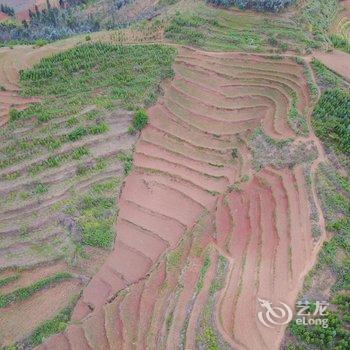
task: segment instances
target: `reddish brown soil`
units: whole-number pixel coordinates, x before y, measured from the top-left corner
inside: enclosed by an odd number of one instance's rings
[[[342,76],[348,81],[350,82],[350,54],[344,52],[339,50],[334,49],[332,52],[314,52],[314,56],[330,69],[338,74]]]
[[[29,299],[22,302],[11,305],[1,310],[0,319],[0,329],[1,331],[0,346],[4,346],[23,339],[23,335],[29,336],[38,325],[49,319],[53,318],[61,309],[69,305],[69,303],[73,295],[78,295],[82,286],[78,280],[68,280],[50,288],[37,293]],[[55,303],[51,302],[55,299]]]
[[[214,294],[214,301],[206,327],[211,327],[221,345],[239,349],[278,349],[285,327],[266,328],[256,320],[259,309],[258,298],[265,298],[274,303],[281,301],[293,306],[305,272],[310,268],[317,250],[311,234],[309,199],[302,167],[276,169],[269,166],[257,172],[251,163],[251,152],[247,143],[253,129],[261,125],[266,134],[279,139],[296,138],[286,119],[292,90],[299,96],[299,109],[306,112],[310,106],[310,99],[301,67],[288,58],[278,61],[257,56],[229,53],[206,53],[190,49],[181,48],[174,67],[176,72],[174,80],[164,86],[165,94],[156,105],[148,110],[151,122],[142,132],[135,149],[133,171],[127,178],[119,202],[120,210],[116,227],[117,235],[113,252],[85,290],[74,311],[73,323],[64,334],[52,338],[40,347],[44,349],[59,349],[70,344],[71,348],[112,349],[151,349],[198,348],[204,328],[205,308],[212,296],[211,289],[220,255],[225,257],[227,263],[222,288]],[[240,182],[240,189],[233,183],[248,175],[250,180]],[[233,160],[231,153],[233,148],[238,149],[238,158]],[[210,263],[206,268],[204,262],[209,259]],[[309,138],[299,138],[302,143]]]
[[[9,17],[9,16],[2,12],[0,12],[0,21],[2,21],[10,18]]]

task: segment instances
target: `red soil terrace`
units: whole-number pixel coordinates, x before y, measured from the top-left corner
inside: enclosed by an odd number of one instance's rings
[[[253,168],[248,141],[252,131],[260,125],[265,133],[277,139],[296,138],[286,119],[291,102],[291,93],[298,95],[299,111],[307,111],[311,103],[302,67],[291,59],[275,60],[252,55],[235,53],[207,53],[181,47],[174,67],[176,74],[174,80],[165,86],[165,95],[148,112],[150,119],[135,147],[133,172],[127,177],[120,199],[114,250],[84,291],[74,310],[72,323],[64,333],[49,338],[39,349],[171,349],[175,348],[192,349],[198,347],[205,325],[211,329],[224,348],[247,349],[278,349],[285,326],[266,328],[256,319],[259,310],[258,297],[275,303],[282,301],[293,306],[305,274],[311,266],[318,248],[312,237],[308,191],[302,166],[277,170],[270,166],[257,171]],[[227,262],[223,284],[214,293],[212,289],[221,255]],[[204,311],[212,297],[214,301],[208,320]],[[231,154],[236,147],[239,156],[234,160]],[[241,180],[240,189],[232,185]],[[243,176],[248,177],[248,181],[241,181]]]

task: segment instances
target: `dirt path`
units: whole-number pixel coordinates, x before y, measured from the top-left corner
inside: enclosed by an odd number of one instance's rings
[[[350,54],[344,52],[339,50],[334,49],[332,52],[315,52],[314,57],[321,61],[325,65],[330,69],[343,77],[350,83]]]

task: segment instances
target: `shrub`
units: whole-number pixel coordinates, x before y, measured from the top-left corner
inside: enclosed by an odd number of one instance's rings
[[[133,159],[131,155],[123,153],[121,153],[118,155],[118,159],[122,162],[124,171],[124,174],[127,175],[129,174],[132,168],[132,165]]]
[[[68,134],[67,136],[70,142],[71,141],[75,141],[79,140],[84,136],[87,134],[87,130],[82,126],[78,126],[78,127]]]
[[[9,115],[10,121],[14,121],[20,119],[20,112],[16,109],[14,108],[10,108]]]
[[[148,121],[148,116],[144,110],[139,110],[137,111],[136,111],[133,117],[132,123],[130,127],[129,128],[129,133],[134,133],[135,131],[139,131],[141,130],[147,125]]]
[[[47,40],[40,38],[36,40],[35,40],[34,44],[34,48],[38,48],[43,46],[47,44],[48,42]]]
[[[108,131],[108,127],[106,123],[102,122],[99,123],[95,125],[90,127],[89,130],[89,134],[95,135],[98,134],[104,133]]]
[[[231,155],[233,159],[236,159],[238,156],[238,152],[237,148],[233,148],[235,149],[232,149]]]

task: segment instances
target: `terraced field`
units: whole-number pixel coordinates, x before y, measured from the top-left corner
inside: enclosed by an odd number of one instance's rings
[[[128,94],[125,98],[129,106],[143,106],[144,100],[154,99],[160,81],[165,74],[172,73],[170,64],[174,49],[155,45],[146,50],[140,45],[123,47],[104,44],[93,44],[77,47],[62,54],[46,59],[20,76],[21,94],[35,92],[36,98],[23,98],[21,104],[16,105],[10,101],[10,93],[20,100],[17,81],[20,67],[27,67],[42,56],[74,46],[79,38],[40,49],[18,47],[11,52],[18,60],[12,59],[8,50],[3,51],[6,62],[0,75],[4,88],[4,101],[11,106],[10,120],[0,131],[0,292],[0,348],[15,344],[21,348],[33,347],[41,342],[40,334],[36,336],[38,328],[45,333],[45,325],[53,333],[68,321],[71,309],[84,287],[105,261],[113,245],[115,235],[114,224],[118,209],[117,201],[124,178],[132,164],[132,150],[138,135],[128,132],[134,113],[122,107],[121,98],[112,97],[110,79],[118,79],[123,74],[129,78]],[[138,84],[138,79],[148,86],[145,92],[137,94],[137,100],[132,95]],[[56,322],[53,332],[46,322]],[[63,61],[73,62],[72,55],[76,65],[63,65]],[[82,84],[87,75],[89,84]],[[86,56],[91,66],[86,67]],[[67,75],[71,84],[67,85]],[[111,65],[118,65],[119,70]]]
[[[0,48],[0,126],[4,125],[7,121],[10,108],[14,107],[19,110],[25,109],[29,103],[36,101],[38,99],[19,97],[19,87],[18,83],[19,79],[19,72],[32,66],[43,58],[62,51],[72,47],[82,39],[80,36],[67,40],[62,41],[39,48],[35,48],[30,46],[17,46],[14,48]]]
[[[350,45],[350,0],[340,1],[340,5],[342,8],[337,18],[334,22],[333,28],[332,28],[331,32],[344,40]]]
[[[290,58],[280,59],[237,53],[208,53],[181,47],[174,65],[175,79],[164,85],[164,96],[148,112],[150,119],[135,147],[133,170],[127,178],[119,202],[120,209],[116,225],[117,236],[113,251],[85,289],[74,310],[72,323],[65,332],[49,338],[40,349],[188,349],[199,348],[278,349],[285,327],[267,328],[257,321],[258,298],[293,305],[305,274],[310,268],[324,236],[324,224],[319,204],[315,196],[314,179],[315,168],[322,159],[322,149],[311,131],[298,137],[287,117],[294,106],[308,128],[311,99],[303,67]]]

